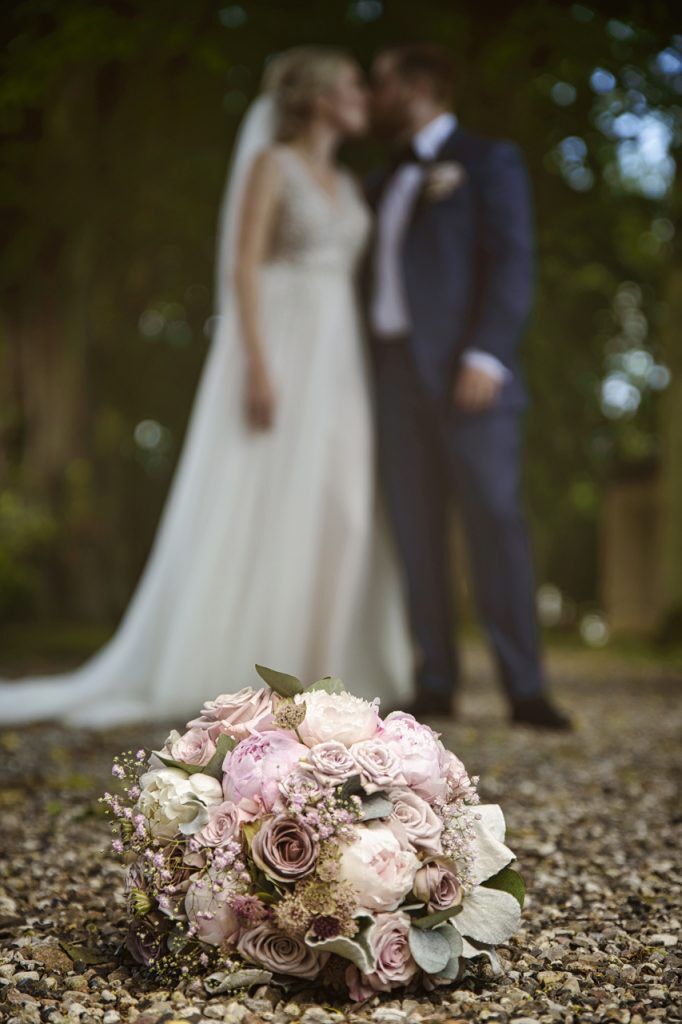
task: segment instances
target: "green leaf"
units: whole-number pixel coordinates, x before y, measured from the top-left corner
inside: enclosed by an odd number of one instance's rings
[[[522,908],[525,898],[525,884],[521,875],[510,867],[505,867],[496,874],[481,883],[485,887],[495,889],[506,892],[513,896],[519,903]]]
[[[262,822],[247,822],[242,825],[242,832],[249,851],[250,849],[254,838],[261,826]]]
[[[220,781],[223,775],[222,768],[223,762],[227,754],[237,745],[237,741],[232,737],[225,733],[221,733],[216,742],[216,748],[215,752],[203,770],[204,774],[210,775]]]
[[[256,665],[256,670],[259,675],[273,691],[285,698],[290,698],[304,691],[304,688],[299,679],[291,675],[274,670],[260,665]]]
[[[272,973],[258,968],[245,968],[240,970],[215,972],[204,979],[204,986],[207,992],[212,996],[240,989],[247,989],[255,985],[266,984],[272,980]]]
[[[460,911],[462,905],[458,905],[432,913],[422,917],[413,918],[412,923],[414,927],[425,929],[431,929],[443,923]]]
[[[346,800],[354,795],[362,795],[363,793],[361,776],[359,774],[351,776],[338,790],[340,800]]]
[[[460,971],[460,960],[463,950],[463,938],[453,926],[446,923],[438,927],[438,932],[444,936],[450,945],[450,958],[444,969],[439,972],[439,977],[453,982],[458,976]]]
[[[362,813],[360,819],[363,822],[387,817],[393,812],[393,803],[384,793],[380,792],[362,796]]]
[[[305,688],[305,692],[319,691],[323,691],[329,694],[341,694],[346,692],[345,686],[339,678],[328,676],[317,681]]]
[[[410,927],[408,935],[409,948],[415,961],[423,970],[432,975],[438,975],[446,968],[451,958],[451,949],[449,941],[439,930],[429,930],[422,928]]]
[[[152,752],[165,766],[182,770],[187,774],[192,774],[204,771],[202,767],[203,766],[187,764],[173,759],[158,751],[154,750]]]
[[[63,940],[58,940],[60,946],[73,962],[91,965],[109,962],[114,958],[101,950],[91,947],[81,946],[69,943]]]
[[[359,922],[359,930],[354,937],[338,936],[327,939],[316,939],[311,929],[305,934],[305,942],[311,948],[330,953],[335,953],[353,963],[365,974],[371,973],[375,967],[374,958],[367,939],[367,929],[374,919],[363,911],[360,911],[354,915]]]

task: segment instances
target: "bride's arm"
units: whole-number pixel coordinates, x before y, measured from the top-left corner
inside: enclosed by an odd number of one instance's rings
[[[269,429],[274,421],[275,397],[263,348],[259,296],[259,271],[266,254],[281,187],[281,175],[277,153],[268,149],[256,159],[246,186],[239,233],[235,277],[235,284],[241,321],[241,334],[247,355],[246,397],[246,414],[251,425],[258,429]]]

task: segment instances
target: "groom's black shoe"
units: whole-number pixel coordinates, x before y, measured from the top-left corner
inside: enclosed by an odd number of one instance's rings
[[[535,727],[559,731],[569,731],[573,729],[573,724],[568,716],[564,715],[544,694],[532,697],[513,701],[511,719],[513,724],[523,724]]]
[[[396,711],[404,712],[412,715],[417,719],[446,717],[452,720],[456,718],[453,699],[450,695],[420,694],[418,696],[403,705],[394,705],[388,713]]]

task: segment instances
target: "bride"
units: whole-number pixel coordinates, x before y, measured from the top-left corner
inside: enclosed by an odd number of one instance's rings
[[[0,684],[0,723],[59,717],[77,725],[106,726],[148,717],[183,718],[217,694],[254,683],[256,661],[298,675],[307,682],[326,674],[341,675],[357,694],[398,699],[406,693],[411,666],[398,582],[382,530],[376,526],[371,410],[353,276],[370,229],[369,213],[351,176],[334,161],[341,139],[365,131],[368,104],[360,70],[346,53],[307,46],[287,52],[271,63],[262,92],[242,124],[223,205],[218,256],[218,323],[199,389],[183,452],[147,567],[116,635],[100,653],[71,675]]]

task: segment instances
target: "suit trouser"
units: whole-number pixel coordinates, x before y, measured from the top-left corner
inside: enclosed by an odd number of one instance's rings
[[[377,343],[374,352],[379,468],[405,578],[411,627],[417,650],[417,687],[422,694],[440,696],[453,692],[459,679],[454,633],[455,614],[449,554],[450,509],[453,496],[457,502],[465,531],[479,615],[493,649],[503,684],[511,699],[534,696],[543,689],[538,646],[531,553],[520,498],[521,431],[519,411],[503,409],[468,415],[442,411],[424,392],[406,343]]]

